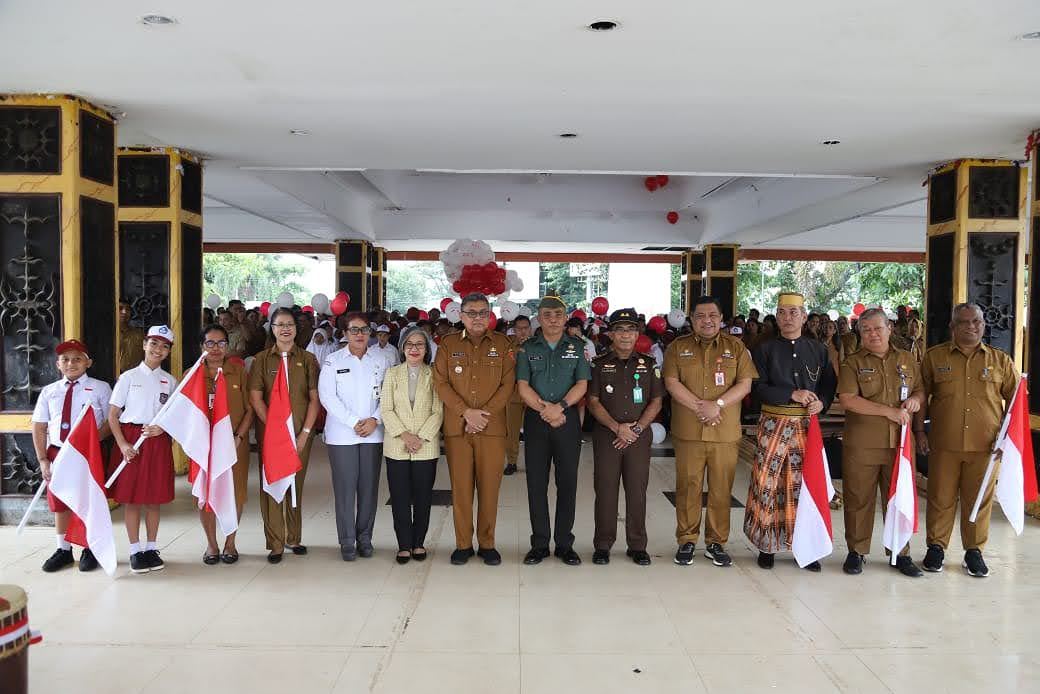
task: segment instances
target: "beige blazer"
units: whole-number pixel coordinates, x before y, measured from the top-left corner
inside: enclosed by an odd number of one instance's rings
[[[383,451],[385,457],[400,460],[426,460],[440,458],[440,431],[443,419],[443,405],[434,387],[432,367],[425,365],[420,366],[414,406],[409,401],[408,366],[402,363],[387,370],[382,386],[380,405],[385,433]],[[412,432],[427,442],[414,455],[408,452],[401,437],[404,432]]]

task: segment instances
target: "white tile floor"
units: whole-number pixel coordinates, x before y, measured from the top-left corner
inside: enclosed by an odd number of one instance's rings
[[[455,542],[449,508],[435,507],[427,545],[433,553],[427,562],[396,566],[390,508],[381,504],[376,524],[376,557],[347,564],[338,558],[326,455],[320,445],[315,451],[305,493],[307,558],[288,555],[280,566],[267,565],[257,505],[256,473],[238,545],[244,556],[236,566],[201,564],[203,544],[184,480],[179,480],[177,501],[165,511],[159,538],[167,570],[143,576],[128,575],[121,513],[115,513],[122,565],[116,579],[69,570],[49,576],[38,568],[53,549],[52,529],[32,528],[17,538],[12,527],[0,527],[0,583],[17,583],[29,591],[31,622],[46,638],[30,652],[33,692],[297,692],[605,692],[796,691],[803,692],[1040,691],[1040,524],[1033,520],[1019,539],[996,511],[987,556],[992,574],[987,580],[971,579],[960,570],[957,539],[945,572],[911,582],[889,570],[878,556],[880,521],[876,524],[875,554],[862,577],[846,577],[839,569],[845,553],[840,512],[834,514],[836,550],[819,575],[798,570],[789,558],[781,557],[774,572],[761,571],[740,532],[742,509],[733,509],[732,568],[716,569],[699,554],[691,568],[674,566],[674,511],[661,492],[673,488],[673,460],[655,458],[647,508],[652,567],[631,565],[619,546],[607,568],[591,564],[592,500],[591,446],[584,446],[576,533],[585,564],[572,569],[551,558],[535,568],[520,565],[529,534],[524,473],[504,479],[497,530],[503,565],[452,567],[447,558]],[[734,493],[742,502],[749,477],[741,465]],[[442,460],[436,487],[449,488],[448,474]],[[923,555],[923,537],[913,539],[915,559]]]

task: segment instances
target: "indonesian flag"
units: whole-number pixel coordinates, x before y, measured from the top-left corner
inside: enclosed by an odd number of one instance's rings
[[[210,452],[210,423],[207,387],[200,360],[189,373],[181,388],[172,396],[168,405],[153,422],[169,434],[182,448],[194,466],[203,467],[208,464]]]
[[[821,431],[817,415],[811,415],[804,452],[801,485],[792,540],[792,550],[797,563],[802,568],[832,553],[833,549],[831,520],[829,503],[834,493]]]
[[[276,501],[281,503],[287,490],[294,484],[296,472],[303,468],[297,452],[296,438],[288,386],[287,356],[283,353],[278,372],[270,394],[262,447],[262,489]]]
[[[884,523],[883,536],[883,546],[891,551],[891,565],[896,565],[898,555],[918,530],[917,511],[917,498],[914,477],[913,454],[913,443],[910,427],[902,425],[901,442],[894,462]]]
[[[231,470],[237,459],[237,454],[227,398],[227,388],[222,368],[217,371],[213,400],[211,437],[208,464],[204,467],[192,460],[189,471],[189,479],[192,483],[192,493],[198,500],[199,509],[204,508],[214,513],[223,534],[228,535],[236,531],[238,526],[233,475]]]
[[[52,469],[52,477],[49,484],[51,493],[67,505],[73,514],[66,535],[67,541],[89,548],[108,575],[114,576],[117,562],[116,558],[110,511],[104,487],[105,477],[105,468],[99,442],[97,424],[90,405],[86,405],[82,411],[55,459]]]
[[[1021,534],[1024,527],[1024,505],[1036,500],[1038,496],[1037,479],[1032,447],[1028,406],[1026,379],[1024,375],[1017,387],[1003,425],[970,518],[974,522],[995,467],[996,459],[999,454],[1001,461],[994,495],[1005,515],[1017,534]]]

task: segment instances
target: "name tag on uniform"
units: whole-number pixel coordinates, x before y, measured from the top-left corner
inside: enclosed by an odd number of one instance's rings
[[[350,369],[349,368],[345,368],[343,369],[338,369],[336,373],[341,374],[350,373]]]
[[[938,368],[937,366],[937,371],[941,373],[948,373],[952,371],[952,368],[949,366],[939,366]]]
[[[496,349],[492,348],[489,352],[487,356],[490,358],[496,358],[500,356]]]
[[[643,404],[643,389],[637,385],[633,390],[633,404]]]
[[[735,355],[729,351],[725,351],[722,355],[722,358],[727,359],[734,359]]]
[[[538,355],[528,355],[529,360],[532,361],[540,361],[542,360],[542,356]]]
[[[680,353],[679,357],[690,357],[694,356],[693,352],[689,350],[685,350]]]
[[[877,371],[873,368],[860,368],[859,370],[858,368],[858,373],[863,374],[873,374]]]
[[[380,398],[381,386],[378,384],[373,385],[373,400],[379,400]]]
[[[463,352],[453,352],[451,356],[454,358],[461,358],[466,356],[467,355]]]

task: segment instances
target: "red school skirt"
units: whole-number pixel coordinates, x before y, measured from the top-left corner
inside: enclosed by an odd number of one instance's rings
[[[56,513],[70,510],[65,503],[53,495],[49,487],[46,492],[49,510]],[[53,445],[48,447],[47,456],[49,461],[53,463],[61,449]]]
[[[174,467],[172,451],[172,440],[165,432],[162,436],[146,438],[136,457],[130,461],[113,485],[111,497],[120,504],[146,504],[150,505],[170,503],[174,498]],[[120,424],[123,436],[131,445],[139,438],[142,425]],[[110,467],[112,471],[121,463],[123,456],[118,446],[113,446],[110,461]]]

